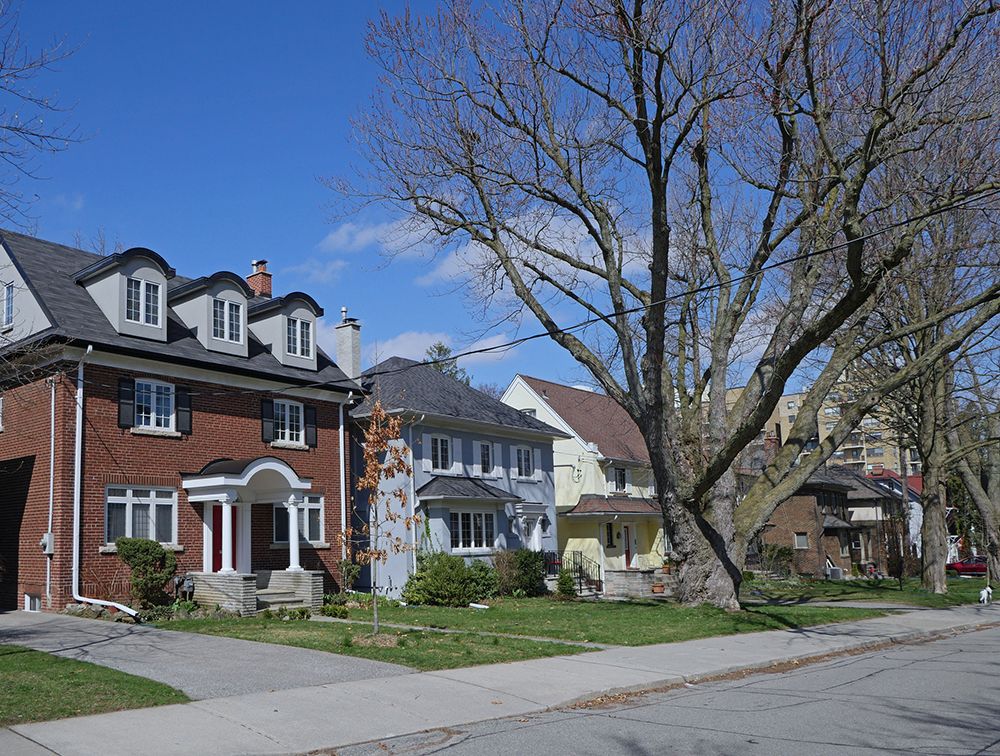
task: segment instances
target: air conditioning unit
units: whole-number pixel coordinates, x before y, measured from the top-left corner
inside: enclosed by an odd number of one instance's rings
[[[838,567],[829,567],[827,570],[828,574],[828,578],[832,580],[843,580],[843,569]]]

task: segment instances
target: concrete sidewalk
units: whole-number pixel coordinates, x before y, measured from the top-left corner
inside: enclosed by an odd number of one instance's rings
[[[766,668],[774,664],[887,643],[913,640],[1000,623],[1000,605],[925,610],[868,620],[807,628],[730,636],[654,646],[619,648],[579,655],[350,682],[213,699],[186,704],[17,726],[0,732],[0,752],[8,756],[73,756],[142,753],[146,756],[261,754],[294,754],[500,717],[521,715],[603,695],[642,690],[698,680],[742,670]]]
[[[379,677],[414,673],[409,667],[301,648],[189,633],[47,613],[17,612],[0,613],[0,644],[22,646],[68,658],[97,664],[164,683],[182,691],[192,699],[205,699],[292,688],[302,688]]]

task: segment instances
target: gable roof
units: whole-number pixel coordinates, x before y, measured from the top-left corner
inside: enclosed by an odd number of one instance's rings
[[[283,381],[296,385],[312,385],[358,391],[358,386],[345,375],[328,356],[318,349],[317,372],[284,365],[248,331],[248,357],[207,350],[167,304],[166,309],[166,342],[156,342],[119,333],[84,287],[76,282],[77,273],[109,264],[103,256],[4,230],[0,234],[0,241],[22,273],[29,289],[39,300],[53,326],[32,338],[61,339],[81,345],[93,344],[96,349],[124,354]],[[166,302],[174,290],[192,284],[192,279],[174,275],[168,282]],[[266,297],[254,297],[251,303],[268,301]],[[142,250],[136,251],[132,254],[155,254]]]
[[[370,414],[372,404],[377,395],[386,410],[391,412],[408,411],[444,418],[449,418],[538,433],[554,437],[566,437],[565,433],[499,401],[437,370],[431,365],[400,357],[392,357],[366,370],[361,377],[362,386],[372,393],[364,402],[351,411],[351,417],[360,418]]]
[[[824,470],[826,475],[850,487],[848,494],[848,501],[854,503],[876,499],[900,499],[900,496],[885,486],[843,465],[830,464]]]
[[[599,452],[605,457],[649,465],[649,456],[645,441],[638,427],[624,409],[607,395],[571,387],[539,379],[521,375],[522,380],[587,443],[596,444]]]

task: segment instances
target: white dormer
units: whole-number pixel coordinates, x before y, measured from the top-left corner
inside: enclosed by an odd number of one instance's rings
[[[255,293],[242,278],[234,273],[224,271],[188,282],[171,290],[169,303],[176,313],[206,349],[244,357],[248,356],[248,336],[247,321],[248,301]]]
[[[313,370],[317,370],[316,321],[324,314],[322,308],[309,296],[299,291],[286,296],[253,303],[249,309],[249,324],[252,332],[281,363],[288,366]]]
[[[175,276],[175,272],[160,255],[146,248],[132,248],[124,252],[108,256],[76,274],[75,281],[83,285],[119,334],[165,342],[167,338],[167,318],[166,307],[167,281]]]

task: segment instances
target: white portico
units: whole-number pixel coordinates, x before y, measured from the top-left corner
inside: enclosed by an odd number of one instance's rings
[[[190,503],[204,503],[203,526],[203,570],[207,573],[232,574],[247,574],[252,572],[251,558],[252,504],[284,505],[288,513],[289,555],[288,572],[302,572],[299,555],[300,527],[299,509],[303,502],[304,493],[313,487],[310,479],[300,477],[287,463],[273,456],[238,460],[222,459],[210,462],[197,473],[182,475],[182,485]]]

